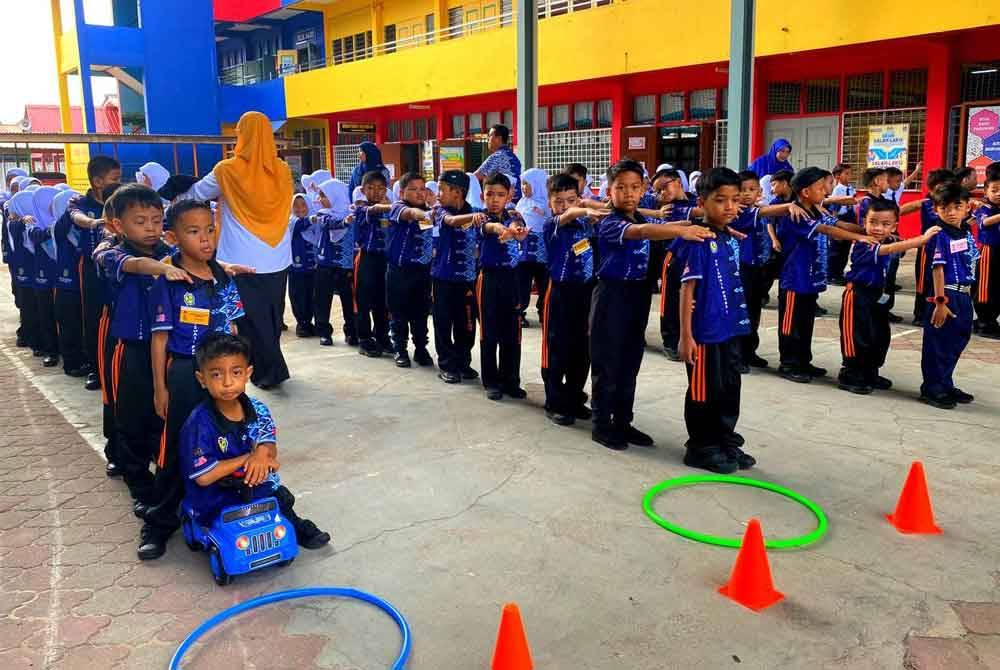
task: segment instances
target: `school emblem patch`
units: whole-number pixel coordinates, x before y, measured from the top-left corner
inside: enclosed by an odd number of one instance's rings
[[[185,292],[183,297],[183,301],[186,306],[193,306],[195,303],[195,298],[193,294],[189,292]]]
[[[228,442],[227,438],[223,437],[219,437],[217,442],[219,450],[223,453],[226,453],[228,446]]]
[[[64,277],[68,277],[69,273],[69,271],[68,269],[64,269],[63,271],[63,275]]]
[[[712,240],[711,240],[709,245],[710,247],[711,252],[714,254],[718,252],[718,245],[716,241]]]

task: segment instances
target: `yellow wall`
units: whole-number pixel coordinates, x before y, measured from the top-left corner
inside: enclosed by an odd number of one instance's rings
[[[539,24],[539,83],[551,84],[728,60],[729,0],[703,0],[697,3],[668,3],[663,0],[616,0],[615,4],[542,20]],[[515,33],[513,27],[504,27],[379,57],[289,76],[284,79],[289,118],[515,89]],[[987,0],[954,0],[950,2],[922,2],[912,12],[886,0],[845,0],[824,4],[821,12],[809,3],[781,0],[759,0],[755,53],[762,56],[968,28],[1000,23],[1000,3]],[[397,11],[412,14],[413,3],[385,1],[384,17]],[[459,0],[448,0],[448,5],[464,4]],[[332,9],[329,16],[334,24],[338,23]]]

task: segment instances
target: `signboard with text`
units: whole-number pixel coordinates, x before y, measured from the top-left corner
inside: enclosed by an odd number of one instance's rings
[[[867,168],[886,168],[895,167],[906,173],[908,158],[909,124],[886,124],[869,126],[869,137],[867,159]]]
[[[965,165],[974,168],[977,174],[977,184],[985,184],[986,168],[992,163],[1000,160],[1000,105],[988,106],[969,107],[966,126],[965,147]]]

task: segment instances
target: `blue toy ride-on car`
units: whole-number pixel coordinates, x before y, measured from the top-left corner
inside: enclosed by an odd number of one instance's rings
[[[197,522],[192,508],[186,499],[182,504],[181,511],[183,535],[188,546],[192,551],[205,551],[209,553],[210,565],[216,583],[222,586],[228,585],[234,576],[243,574],[274,565],[285,566],[293,562],[298,553],[297,539],[293,525],[282,516],[276,497],[270,497],[251,500],[248,495],[244,495],[245,503],[224,508],[208,527]]]

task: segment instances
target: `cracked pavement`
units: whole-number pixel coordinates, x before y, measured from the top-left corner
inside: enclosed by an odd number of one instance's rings
[[[333,534],[333,547],[301,554],[293,566],[244,577],[224,589],[214,585],[203,554],[192,554],[176,536],[163,560],[141,564],[134,558],[138,527],[122,484],[102,476],[99,396],[12,346],[17,315],[7,292],[0,296],[0,422],[0,668],[164,668],[179,641],[201,621],[227,606],[265,592],[312,585],[354,586],[385,597],[406,615],[413,629],[412,669],[487,668],[503,602],[519,602],[536,665],[541,668],[658,670],[664,668],[891,668],[973,670],[1000,668],[1000,571],[997,566],[1000,495],[1000,343],[973,337],[955,379],[977,402],[947,413],[918,404],[920,331],[897,325],[885,374],[896,382],[894,390],[862,398],[838,390],[829,379],[802,387],[756,371],[744,379],[740,430],[760,465],[748,474],[792,488],[823,506],[831,523],[827,537],[811,548],[769,554],[774,580],[787,600],[757,615],[715,593],[727,580],[736,552],[686,541],[647,521],[640,503],[650,485],[694,472],[682,466],[684,369],[649,347],[638,384],[635,424],[656,437],[658,448],[612,453],[589,441],[589,423],[557,428],[544,418],[536,313],[523,339],[522,373],[529,400],[489,403],[478,385],[443,386],[429,369],[398,370],[389,361],[361,358],[339,338],[331,349],[287,335],[282,344],[294,378],[277,393],[252,392],[270,406],[278,425],[283,478],[296,495],[300,512]],[[352,602],[313,600],[254,611],[208,635],[190,654],[186,668],[385,668],[394,659],[400,639],[393,623],[372,608]],[[743,487],[697,486],[665,493],[655,504],[661,515],[702,532],[740,536],[749,517],[760,517],[766,536],[799,535],[814,524],[811,514],[782,497]],[[899,535],[883,519],[895,504],[911,460],[924,461],[941,537]],[[839,288],[819,299],[832,313],[816,322],[815,363],[837,369]],[[776,363],[776,311],[764,310],[761,354]],[[654,311],[646,341],[657,343],[658,316]],[[907,315],[912,302],[903,294],[895,312]]]

